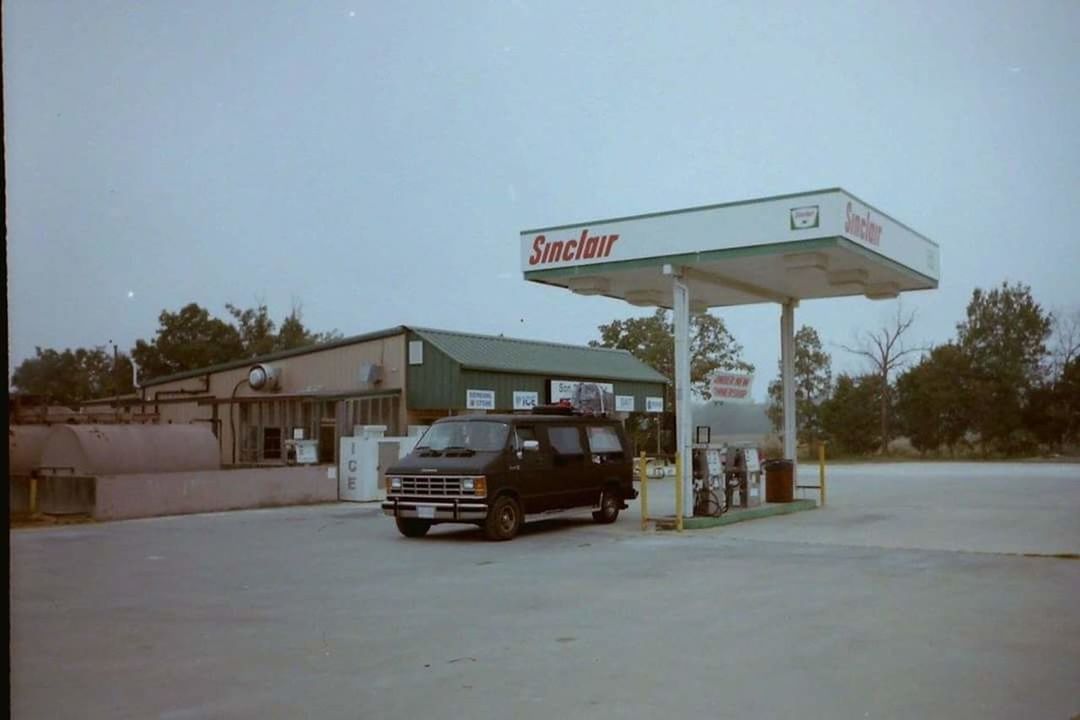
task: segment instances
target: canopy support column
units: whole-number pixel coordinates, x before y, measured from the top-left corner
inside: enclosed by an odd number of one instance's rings
[[[794,311],[797,304],[796,300],[790,299],[782,304],[781,327],[781,354],[783,413],[783,452],[785,459],[796,461],[796,402],[794,368],[795,345],[794,336]]]
[[[691,426],[690,345],[689,329],[690,319],[690,290],[682,275],[682,269],[665,264],[664,273],[672,276],[675,359],[675,375],[676,451],[681,458],[680,468],[683,476],[675,479],[682,484],[683,517],[693,517],[692,461],[691,452]]]

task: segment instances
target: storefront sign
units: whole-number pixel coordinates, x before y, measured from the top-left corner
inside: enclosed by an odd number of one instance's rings
[[[709,379],[710,399],[736,403],[749,403],[753,401],[751,393],[754,378],[753,374],[721,371],[713,374]]]
[[[495,409],[495,393],[493,390],[467,389],[466,409],[491,410]]]
[[[662,397],[645,397],[645,411],[649,413],[660,413],[664,411],[664,401]]]
[[[527,391],[513,391],[513,410],[530,410],[538,404],[538,393]]]
[[[631,395],[617,395],[615,398],[615,409],[619,412],[634,412],[635,398]]]
[[[599,413],[612,411],[615,406],[614,386],[610,383],[600,383],[588,381],[578,381],[552,380],[550,384],[550,403],[557,403],[568,400],[572,406],[580,411]]]

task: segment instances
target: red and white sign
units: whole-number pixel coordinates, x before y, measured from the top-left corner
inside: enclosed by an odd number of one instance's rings
[[[591,235],[589,229],[585,228],[581,231],[580,235],[566,239],[550,239],[544,234],[537,235],[533,240],[531,252],[528,258],[528,266],[539,266],[582,259],[587,260],[606,258],[610,256],[615,243],[619,238],[619,234]]]
[[[751,392],[754,378],[753,374],[721,371],[713,374],[709,379],[710,399],[728,402],[741,403],[748,403],[752,402]]]
[[[876,246],[881,246],[882,226],[868,209],[862,208],[853,208],[853,202],[846,202],[844,232],[850,236],[855,237],[869,244]]]
[[[928,278],[938,279],[938,247],[931,241],[842,190],[836,189],[645,215],[529,230],[520,233],[520,267],[527,279],[558,269],[581,268],[583,278],[585,267],[644,259],[657,264],[686,261],[679,256],[748,247],[783,246],[793,242],[846,238]]]

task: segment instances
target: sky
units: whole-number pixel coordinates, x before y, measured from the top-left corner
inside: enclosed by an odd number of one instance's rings
[[[266,305],[278,321],[298,302],[309,327],[350,335],[405,324],[583,344],[597,337],[598,324],[647,313],[614,299],[587,297],[521,280],[518,233],[524,229],[840,186],[941,244],[941,287],[877,303],[861,297],[802,302],[795,321],[819,330],[836,372],[866,369],[839,346],[886,322],[899,303],[918,314],[911,342],[932,345],[952,338],[974,288],[1023,281],[1048,311],[1080,308],[1080,42],[1080,4],[1071,0],[1018,2],[565,2],[526,0],[487,2],[190,2],[10,0],[4,4],[3,41],[9,285],[9,371],[35,347],[130,346],[155,334],[159,312],[196,302],[225,317],[225,304]],[[717,311],[758,370],[756,397],[777,373],[780,308],[766,304]]]

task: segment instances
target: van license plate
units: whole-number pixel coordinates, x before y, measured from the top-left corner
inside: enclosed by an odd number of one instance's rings
[[[424,518],[433,519],[435,516],[435,507],[428,505],[417,505],[417,513],[419,518]]]

